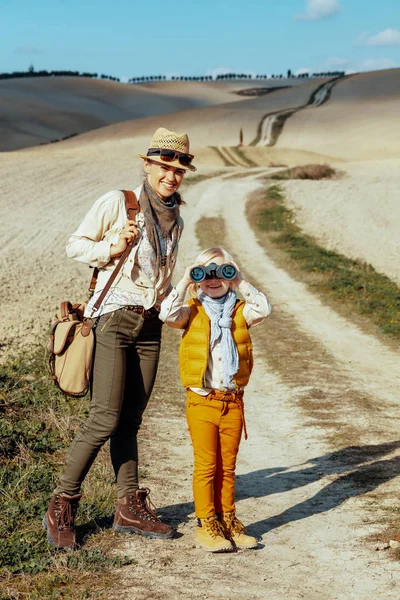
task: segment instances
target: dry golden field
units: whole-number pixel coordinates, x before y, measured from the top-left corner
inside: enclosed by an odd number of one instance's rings
[[[192,454],[184,417],[184,395],[172,386],[170,373],[179,339],[178,332],[166,332],[158,385],[146,415],[141,441],[143,485],[148,485],[163,515],[177,526],[178,538],[167,541],[115,537],[116,549],[135,557],[137,565],[120,570],[117,587],[108,594],[136,600],[215,599],[399,600],[400,568],[390,551],[377,551],[379,536],[386,536],[382,510],[388,505],[398,507],[400,354],[396,347],[324,303],[315,291],[278,263],[247,218],[246,207],[265,186],[265,178],[287,165],[330,162],[340,173],[339,178],[323,181],[286,181],[281,185],[302,229],[327,248],[364,261],[400,285],[400,158],[400,134],[397,114],[400,107],[400,69],[345,77],[336,81],[327,100],[317,107],[309,104],[315,91],[329,80],[313,80],[252,98],[234,94],[256,82],[164,83],[131,86],[106,82],[66,80],[12,82],[0,97],[1,263],[0,308],[0,360],[25,351],[46,335],[49,320],[61,300],[83,298],[90,269],[65,258],[65,243],[95,199],[108,190],[134,188],[142,179],[140,153],[145,151],[155,127],[162,126],[189,133],[198,173],[188,175],[182,191],[187,204],[182,211],[185,223],[176,278],[204,245],[222,241],[237,259],[247,277],[268,295],[275,309],[272,317],[254,331],[256,366],[246,397],[246,417],[250,440],[242,443],[238,461],[238,514],[262,541],[259,550],[218,556],[208,555],[193,547],[194,521],[191,487]],[[262,123],[269,114],[290,112],[271,146],[262,145]],[[39,142],[87,131],[67,140],[41,146]],[[218,229],[202,230],[203,219],[213,219]],[[244,146],[238,149],[239,129],[243,128]],[[369,473],[382,474],[371,483]]]

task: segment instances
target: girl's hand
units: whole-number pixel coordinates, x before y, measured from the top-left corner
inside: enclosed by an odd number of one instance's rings
[[[232,261],[231,263],[236,269],[237,273],[236,277],[232,280],[232,283],[235,288],[238,288],[243,279],[242,275],[238,266],[235,262]]]
[[[176,286],[176,288],[180,291],[185,291],[189,286],[193,282],[190,277],[190,273],[194,266],[197,266],[195,265],[191,265],[186,268],[183,276]]]
[[[131,220],[127,220],[122,231],[119,236],[117,244],[112,244],[110,250],[110,256],[113,258],[121,255],[125,250],[128,245],[132,245],[134,241],[138,236],[138,229],[135,221]]]

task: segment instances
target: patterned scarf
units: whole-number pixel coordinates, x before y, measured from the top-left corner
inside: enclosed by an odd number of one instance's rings
[[[211,330],[210,349],[213,349],[218,340],[220,340],[222,361],[224,386],[230,390],[234,386],[233,377],[237,372],[239,368],[239,360],[238,351],[231,332],[232,319],[232,315],[236,302],[237,296],[235,290],[229,290],[227,294],[221,298],[211,298],[202,292],[198,297],[203,306],[211,322]]]
[[[166,243],[161,245],[159,235],[161,234],[165,241],[170,237],[172,241],[171,248],[172,255],[178,242],[178,229],[177,222],[180,212],[176,197],[173,195],[163,200],[161,200],[150,185],[147,179],[145,179],[139,199],[139,203],[144,216],[145,227],[149,241],[154,251],[156,259],[155,262],[157,270],[155,275],[158,279],[160,266],[165,266],[166,262]]]

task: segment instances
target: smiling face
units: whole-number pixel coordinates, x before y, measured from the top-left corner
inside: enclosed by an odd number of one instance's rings
[[[148,182],[156,193],[161,199],[167,198],[175,193],[179,188],[183,180],[185,172],[185,169],[181,169],[151,160],[145,161],[145,171],[147,175]]]
[[[203,293],[212,298],[220,298],[228,293],[232,283],[224,279],[219,279],[214,277],[210,279],[205,279],[197,285]],[[206,264],[213,262],[218,265],[225,263],[227,261],[222,257],[215,257]]]

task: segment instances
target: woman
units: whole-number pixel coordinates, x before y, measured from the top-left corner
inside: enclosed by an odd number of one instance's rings
[[[144,159],[145,180],[135,191],[141,209],[135,221],[127,219],[124,194],[120,191],[109,192],[97,200],[68,242],[67,256],[100,269],[95,291],[84,315],[93,317],[96,341],[89,417],[70,446],[65,465],[43,521],[51,545],[66,549],[76,547],[75,520],[82,483],[103,444],[110,438],[110,451],[118,489],[118,500],[113,527],[123,533],[135,532],[148,537],[169,538],[173,536],[172,528],[161,522],[150,508],[148,499],[149,489],[139,489],[137,434],[154,382],[158,365],[162,323],[158,317],[161,302],[169,292],[183,223],[178,210],[182,200],[178,191],[187,169],[196,170],[191,163],[193,155],[189,154],[189,136],[158,128],[153,137],[147,155],[138,155]],[[98,310],[93,313],[96,301],[128,244],[133,246],[131,252]]]

